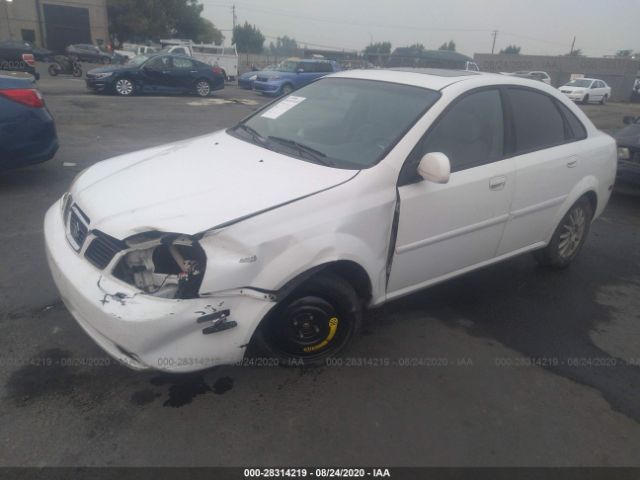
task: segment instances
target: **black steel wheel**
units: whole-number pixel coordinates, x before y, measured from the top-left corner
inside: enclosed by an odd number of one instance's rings
[[[337,355],[348,347],[360,329],[362,314],[360,302],[352,286],[340,277],[332,274],[321,274],[307,281],[279,304],[274,309],[262,322],[256,334],[256,342],[259,350],[267,355],[281,359],[283,365],[306,366],[324,364],[327,358]]]

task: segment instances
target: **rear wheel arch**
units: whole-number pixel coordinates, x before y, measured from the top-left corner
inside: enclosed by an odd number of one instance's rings
[[[590,203],[592,208],[592,213],[595,215],[596,210],[598,205],[597,196],[596,192],[592,190],[589,190],[580,197],[586,197]]]

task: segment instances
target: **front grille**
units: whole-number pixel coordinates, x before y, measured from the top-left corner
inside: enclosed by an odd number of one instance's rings
[[[111,261],[118,252],[126,248],[126,244],[123,242],[97,230],[91,232],[95,235],[95,239],[89,245],[85,253],[85,257],[95,266],[100,269],[104,269]]]
[[[89,220],[76,206],[72,207],[69,219],[69,233],[78,250],[81,249],[88,234],[88,226]]]

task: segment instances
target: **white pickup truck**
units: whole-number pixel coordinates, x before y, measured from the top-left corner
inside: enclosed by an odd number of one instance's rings
[[[142,45],[129,44],[125,43],[122,49],[114,50],[114,53],[130,59],[136,56],[144,54],[151,54],[156,52],[160,49],[152,46]]]
[[[211,44],[196,44],[187,40],[159,40],[163,47],[162,52],[189,56],[213,66],[217,66],[222,69],[226,79],[232,81],[236,79],[238,74],[238,54],[235,46],[227,47],[219,46]]]

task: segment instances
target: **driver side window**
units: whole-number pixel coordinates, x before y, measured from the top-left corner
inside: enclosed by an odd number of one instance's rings
[[[441,152],[447,155],[451,163],[451,171],[455,172],[493,162],[503,157],[504,141],[504,128],[502,106],[499,90],[484,90],[464,96],[450,107],[439,119],[423,141],[420,149],[420,153],[417,157],[418,161],[427,153],[434,152]]]

